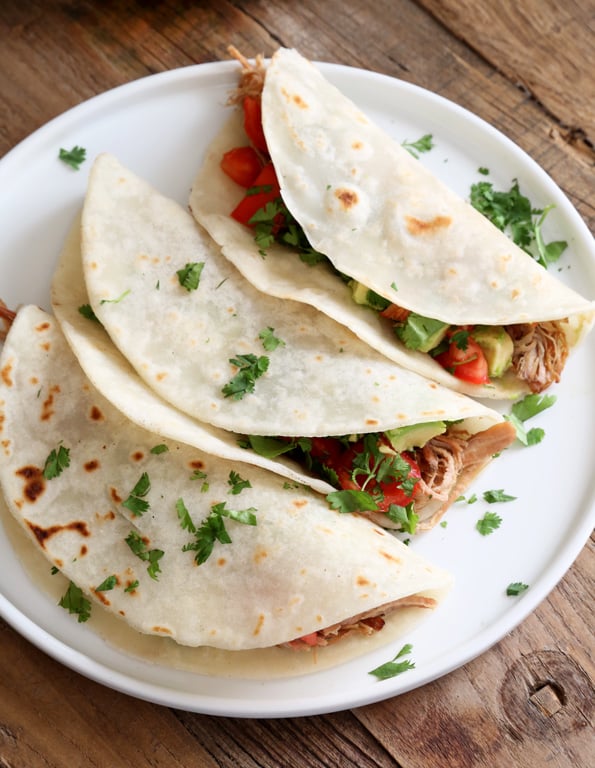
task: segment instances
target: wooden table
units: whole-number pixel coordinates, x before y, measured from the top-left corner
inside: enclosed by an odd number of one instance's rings
[[[523,147],[563,188],[591,228],[595,230],[595,77],[595,7],[592,0],[504,0],[500,4],[478,0],[303,0],[289,3],[281,0],[167,0],[163,2],[66,0],[60,2],[1,0],[0,13],[0,156],[45,122],[97,93],[149,74],[195,63],[224,59],[229,41],[245,51],[271,53],[280,44],[297,48],[308,57],[376,70],[428,88],[476,112]],[[0,765],[6,768],[79,766],[402,766],[406,768],[493,766],[584,768],[593,764],[593,583],[595,557],[592,540],[556,589],[527,620],[484,655],[438,681],[397,698],[355,710],[315,717],[258,721],[189,714],[135,700],[94,683],[52,661],[0,621]]]

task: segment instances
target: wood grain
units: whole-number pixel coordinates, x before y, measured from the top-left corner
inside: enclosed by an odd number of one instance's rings
[[[306,0],[290,3],[283,0],[165,0],[161,2],[69,0],[1,0],[0,13],[0,156],[54,116],[98,93],[155,72],[225,58],[229,42],[250,54],[261,51],[269,55],[279,44],[296,47],[311,58],[372,69],[426,87],[477,113],[526,150],[562,187],[590,227],[595,232],[594,168],[595,110],[594,48],[595,8],[591,0],[533,0],[478,3],[474,0]],[[368,707],[316,717],[269,720],[218,718],[166,709],[105,688],[54,662],[0,621],[0,768],[70,768],[74,766],[307,766],[395,766],[403,768],[533,768],[539,766],[586,768],[592,764],[595,551],[591,540],[559,586],[528,619],[493,648],[460,669],[416,691]]]

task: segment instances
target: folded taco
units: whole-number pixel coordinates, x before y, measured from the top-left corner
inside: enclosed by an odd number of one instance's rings
[[[460,196],[451,191],[400,144],[375,125],[313,65],[293,50],[278,49],[266,68],[259,58],[254,66],[241,57],[244,69],[232,102],[240,105],[210,148],[191,192],[191,210],[245,277],[264,293],[309,303],[351,329],[368,344],[395,361],[452,388],[478,397],[507,398],[542,391],[560,378],[569,352],[594,324],[595,306],[559,281]]]
[[[82,216],[82,257],[76,243],[66,248],[53,282],[53,308],[83,368],[102,393],[140,425],[228,457],[233,433],[238,459],[271,467],[287,457],[299,462],[299,478],[320,490],[346,492],[332,500],[339,508],[362,512],[389,527],[405,528],[432,526],[490,459],[514,440],[515,430],[494,410],[397,366],[364,344],[347,329],[309,306],[260,293],[220,253],[218,248],[184,208],[166,198],[107,154],[98,157],[92,170]],[[107,375],[104,330],[121,354],[111,360],[124,378],[132,376],[129,364],[153,396],[160,398],[161,406],[154,410],[116,375]],[[214,447],[212,431],[207,446],[204,424],[227,432],[226,447]],[[76,304],[89,302],[94,320],[81,317]],[[182,413],[197,421],[195,430],[187,419],[180,433]],[[187,278],[194,267],[200,273],[192,286]],[[85,277],[86,293],[80,288],[80,263]],[[279,471],[285,475],[287,465],[279,463]]]
[[[277,475],[258,468],[226,461],[139,428],[101,396],[83,373],[53,317],[30,305],[18,310],[0,357],[0,426],[3,448],[0,483],[8,508],[38,548],[53,566],[71,580],[71,589],[63,604],[83,620],[96,603],[141,633],[169,638],[184,646],[207,646],[232,651],[277,647],[297,649],[331,645],[350,636],[358,635],[357,652],[365,652],[367,635],[392,635],[413,611],[420,619],[446,594],[451,577],[416,554],[389,533],[360,517],[335,513],[320,496],[305,488],[285,488]]]

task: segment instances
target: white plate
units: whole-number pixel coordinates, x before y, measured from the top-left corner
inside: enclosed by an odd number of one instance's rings
[[[579,553],[593,527],[595,515],[591,436],[595,433],[595,340],[593,333],[569,361],[562,384],[552,389],[558,403],[529,423],[546,429],[545,441],[531,448],[512,448],[492,464],[473,486],[479,497],[486,489],[501,488],[518,498],[514,502],[491,506],[503,519],[501,528],[484,538],[475,529],[475,522],[488,509],[487,503],[455,504],[447,516],[448,525],[419,536],[413,544],[421,553],[456,574],[456,588],[442,608],[402,641],[412,642],[416,668],[391,680],[379,682],[367,672],[392,657],[399,647],[386,647],[336,669],[295,679],[268,681],[238,680],[194,675],[135,659],[109,645],[87,626],[78,624],[24,570],[5,536],[0,537],[0,613],[19,633],[64,664],[101,683],[140,698],[192,711],[229,716],[268,717],[316,714],[359,706],[399,694],[442,676],[488,649],[531,613],[557,583]],[[49,310],[49,281],[65,234],[82,201],[92,158],[106,150],[168,195],[185,204],[204,149],[224,120],[226,95],[236,81],[236,63],[225,62],[190,67],[142,79],[98,96],[58,117],[29,137],[0,161],[1,269],[0,295],[9,306],[35,302]],[[560,277],[591,299],[595,294],[595,252],[589,231],[562,192],[529,157],[497,131],[460,107],[417,87],[373,73],[325,63],[323,72],[401,142],[432,133],[437,147],[420,159],[462,195],[467,195],[472,182],[483,179],[476,169],[486,166],[497,189],[508,189],[514,178],[536,206],[557,205],[546,221],[546,239],[568,239],[570,246],[561,263]],[[58,149],[85,146],[88,158],[78,173],[57,160]],[[530,584],[530,589],[517,598],[505,597],[506,585],[516,580]]]

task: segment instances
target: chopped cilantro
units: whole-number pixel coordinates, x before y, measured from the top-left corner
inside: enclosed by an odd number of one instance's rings
[[[87,319],[91,320],[98,323],[100,322],[93,310],[90,304],[86,303],[78,307],[78,311],[81,315]]]
[[[471,186],[470,203],[501,230],[509,233],[513,241],[546,268],[550,264],[557,261],[567,246],[566,241],[557,241],[547,244],[543,241],[542,226],[546,215],[554,207],[550,205],[543,209],[533,208],[529,199],[520,192],[518,181],[514,180],[512,187],[507,192],[495,191],[491,182],[481,181]]]
[[[209,515],[195,531],[195,540],[185,545],[181,551],[195,551],[195,560],[198,565],[202,564],[210,557],[216,541],[223,543],[233,543],[227,531],[223,518],[227,517],[243,524],[256,526],[257,522],[255,514],[256,509],[251,507],[243,510],[236,511],[226,509],[226,502],[212,505]]]
[[[506,589],[506,596],[517,596],[528,589],[530,585],[520,582],[513,582],[508,585]]]
[[[137,580],[133,580],[124,590],[124,592],[128,593],[134,591],[139,585],[139,581]]]
[[[275,350],[278,346],[285,346],[285,342],[279,338],[274,335],[274,328],[268,327],[262,330],[259,334],[259,338],[262,342],[263,346],[266,351],[271,351]]]
[[[161,570],[159,562],[164,555],[164,551],[157,549],[148,550],[146,541],[135,531],[131,531],[128,535],[125,540],[132,552],[140,559],[149,563],[147,571],[152,579],[159,580],[157,575]]]
[[[501,489],[496,490],[489,490],[483,493],[483,499],[490,504],[493,503],[507,502],[515,500],[517,497],[507,494]]]
[[[154,446],[150,449],[150,453],[156,455],[169,451],[169,449],[167,445],[162,443],[163,444],[158,444]]]
[[[476,528],[481,535],[485,536],[489,535],[500,527],[502,520],[496,513],[490,512],[486,512],[483,517],[476,522]]]
[[[463,495],[460,496],[455,499],[455,502],[464,502],[468,504],[472,504],[476,502],[478,499],[477,500],[477,496],[474,492],[472,495],[467,498]]]
[[[241,493],[244,489],[252,487],[250,481],[242,478],[240,476],[238,473],[232,470],[229,474],[228,483],[230,487],[229,493],[233,495],[237,495]]]
[[[291,451],[298,447],[302,449],[304,453],[308,453],[311,448],[311,440],[307,438],[282,439],[273,437],[261,436],[247,436],[249,437],[238,442],[242,448],[250,448],[260,455],[269,458],[275,458],[283,454]]]
[[[392,660],[377,667],[369,672],[380,680],[390,679],[408,670],[415,668],[415,664],[407,659],[397,661],[403,657],[407,656],[412,652],[412,644],[405,644]]]
[[[181,269],[176,272],[180,285],[189,292],[198,288],[202,271],[205,265],[205,262],[189,262]]]
[[[71,150],[66,150],[62,148],[59,149],[59,159],[61,160],[75,170],[79,170],[81,164],[86,160],[86,149],[75,144]]]
[[[98,586],[95,589],[96,592],[101,591],[108,591],[114,589],[118,582],[116,575],[110,575]]]
[[[53,479],[57,477],[62,473],[64,469],[70,466],[70,449],[60,445],[58,449],[53,449],[48,456],[45,462],[43,473],[43,477],[47,480]]]
[[[151,487],[148,474],[144,471],[126,500],[122,502],[122,506],[130,510],[135,516],[140,516],[150,508],[149,502],[144,499]]]
[[[478,173],[480,173],[482,175],[489,175],[490,172],[488,168],[484,167],[479,167],[478,169]]]
[[[196,469],[192,474],[189,479],[193,481],[196,480],[203,480],[201,488],[201,493],[206,493],[209,489],[209,484],[207,480],[207,474],[203,471]]]
[[[59,601],[59,606],[65,608],[71,614],[77,614],[79,623],[85,622],[90,618],[91,612],[91,603],[84,595],[81,589],[71,581],[70,582],[66,592]]]
[[[448,526],[448,521],[444,520],[439,523],[440,527],[445,528]]]
[[[231,397],[235,400],[240,400],[248,393],[254,392],[255,386],[255,381],[259,378],[268,370],[269,364],[269,358],[265,356],[256,357],[254,354],[245,354],[229,359],[230,363],[239,369],[237,374],[221,389],[225,397]]]
[[[416,159],[419,157],[419,153],[424,153],[429,151],[434,148],[433,138],[432,134],[425,134],[419,139],[413,142],[410,142],[406,140],[402,142],[402,146]]]

